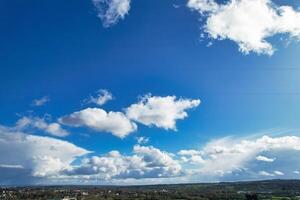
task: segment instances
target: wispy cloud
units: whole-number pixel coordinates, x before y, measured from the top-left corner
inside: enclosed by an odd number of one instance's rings
[[[261,171],[260,170],[259,175],[264,176],[270,176],[271,177],[275,175],[272,173],[270,173],[266,171]]]
[[[53,123],[48,123],[45,118],[33,117],[22,117],[17,121],[16,126],[15,128],[18,130],[25,130],[29,128],[33,128],[41,130],[53,136],[62,137],[69,135],[69,132],[62,128],[60,124],[55,122]]]
[[[138,144],[143,145],[148,143],[149,142],[149,138],[145,137],[137,137],[136,139]]]
[[[4,168],[15,169],[23,169],[25,168],[21,165],[14,165],[4,164],[0,164],[0,168]]]
[[[44,96],[44,97],[38,99],[34,99],[31,105],[34,106],[38,107],[41,106],[45,105],[46,103],[50,101],[50,98],[48,96]]]
[[[93,103],[100,106],[104,105],[104,104],[113,99],[113,97],[112,92],[111,94],[108,90],[102,89],[98,91],[97,92],[95,96],[91,96],[87,99],[84,100],[85,103]]]
[[[93,3],[97,11],[98,15],[98,16],[102,21],[104,27],[109,27],[117,23],[120,19],[124,19],[125,17],[128,13],[130,9],[130,6],[131,0],[92,0]]]
[[[256,157],[256,160],[266,162],[273,162],[277,159],[275,158],[270,158],[263,156],[260,155]]]
[[[281,170],[289,171],[291,175],[292,171],[300,167],[297,159],[288,159],[290,153],[294,158],[300,155],[300,138],[296,136],[283,136],[279,137],[261,136],[263,137],[248,139],[239,139],[231,137],[223,138],[209,142],[209,143],[199,150],[181,150],[178,154],[185,163],[189,163],[198,167],[197,174],[205,174],[208,176],[218,176],[222,177],[225,176],[250,178],[257,178],[260,176],[283,176],[286,174]],[[276,156],[276,159],[261,155],[262,153]],[[265,168],[273,171],[267,172]]]
[[[264,176],[270,177],[279,176],[284,176],[285,174],[283,172],[279,171],[268,172],[266,171],[261,171],[260,170],[259,175]]]

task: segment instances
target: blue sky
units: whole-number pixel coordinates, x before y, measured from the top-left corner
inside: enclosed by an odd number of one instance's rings
[[[56,184],[77,182],[73,175],[81,175],[80,183],[89,183],[85,176],[97,177],[97,184],[132,184],[193,182],[274,178],[289,178],[295,176],[300,168],[298,160],[285,161],[283,154],[299,155],[297,148],[300,112],[299,45],[298,41],[300,37],[299,10],[300,3],[295,0],[289,1],[253,0],[251,5],[243,4],[245,0],[233,1],[153,0],[149,1],[105,0],[63,2],[58,0],[44,1],[25,1],[5,0],[0,2],[2,17],[0,29],[1,43],[0,52],[0,109],[1,139],[11,145],[0,147],[1,154],[29,146],[31,150],[16,157],[0,156],[0,170],[9,171],[13,175],[0,177],[0,184]],[[232,146],[239,146],[242,140],[260,145],[255,152],[242,153],[244,157],[228,169],[219,168],[212,172],[205,171],[213,156],[209,150],[211,145],[228,149]],[[232,19],[219,8],[227,9],[234,4],[239,8],[261,6],[256,12],[268,22],[248,21],[242,17],[239,22],[225,21]],[[90,170],[96,163],[96,159],[107,160],[114,164],[100,167],[108,169],[117,168],[109,177],[103,177],[103,172]],[[38,154],[39,149],[48,149],[52,143],[59,148],[72,144],[68,156],[45,151]],[[113,98],[102,105],[91,102],[91,98],[104,97],[102,89],[110,93]],[[136,157],[145,165],[122,171],[119,163],[128,166]],[[117,120],[113,117],[100,122],[98,110],[117,113]],[[31,135],[37,140],[46,139],[45,146],[33,146]],[[268,141],[263,135],[270,137],[272,145],[264,149],[262,143]],[[133,110],[131,115],[126,111],[132,105],[139,105],[143,108]],[[80,115],[87,109],[97,110],[96,114]],[[19,173],[24,174],[24,180],[17,182],[14,177]],[[226,153],[218,162],[225,163],[230,159]],[[151,99],[157,101],[158,109],[151,107]],[[183,156],[196,158],[197,162],[184,160]],[[140,136],[150,141],[137,143]],[[219,17],[226,24],[218,28]],[[191,149],[198,152],[183,153],[179,151]],[[27,138],[19,141],[11,138],[18,136]],[[287,141],[294,145],[286,146],[280,141]],[[41,166],[52,168],[47,171],[41,171]],[[253,16],[250,10],[245,16]],[[106,20],[113,15],[113,21]],[[89,124],[95,117],[94,125]],[[203,177],[203,173],[212,175]],[[291,10],[284,10],[283,5]],[[84,163],[83,158],[89,160]]]

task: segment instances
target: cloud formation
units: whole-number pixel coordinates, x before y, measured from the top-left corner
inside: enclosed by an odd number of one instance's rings
[[[168,153],[160,150],[151,146],[145,146],[135,145],[133,151],[133,156],[126,156],[117,151],[112,151],[105,155],[101,156],[94,156],[89,159],[84,159],[80,166],[76,166],[71,169],[66,170],[65,173],[70,176],[84,176],[90,178],[95,176],[99,179],[105,180],[116,179],[125,179],[132,178],[136,179],[149,178],[160,178],[173,177],[182,175],[181,165],[175,160],[171,157],[173,156]]]
[[[96,131],[104,132],[108,132],[118,137],[123,138],[129,134],[137,130],[137,125],[129,120],[122,112],[112,112],[114,111],[106,112],[105,110],[98,108],[86,108],[86,109],[79,111],[63,117],[59,119],[59,122],[63,124],[75,127],[87,127],[92,129]]]
[[[130,9],[130,6],[131,0],[92,0],[93,4],[95,7],[97,11],[98,15],[102,22],[104,27],[109,27],[117,23],[120,19],[124,19],[125,17],[128,13]]]
[[[273,162],[277,159],[275,158],[270,158],[263,156],[260,155],[256,157],[256,160],[260,161],[269,162]]]
[[[100,106],[104,105],[104,104],[113,99],[113,98],[112,94],[109,91],[102,89],[97,92],[96,96],[90,96],[90,98],[85,100],[85,102],[89,103],[93,103]]]
[[[0,127],[0,152],[2,152],[0,156],[0,184],[8,184],[13,183],[13,184],[26,182],[27,183],[33,179],[54,177],[58,175],[60,171],[67,169],[76,158],[87,154],[90,152],[68,142],[48,137],[44,137],[27,134],[20,132],[15,132],[5,127]]]
[[[163,128],[167,130],[169,129],[176,130],[176,121],[188,117],[186,110],[199,106],[201,100],[195,99],[197,100],[179,98],[178,100],[176,96],[169,96],[163,97],[157,96],[145,95],[138,103],[130,105],[126,110],[126,115],[130,119],[143,124],[147,126],[155,126],[159,128]]]
[[[204,30],[211,39],[221,40],[228,39],[237,43],[240,51],[246,54],[253,52],[260,54],[272,55],[274,53],[275,49],[268,39],[276,35],[285,34],[290,39],[295,38],[299,41],[300,37],[300,11],[290,6],[279,6],[270,0],[229,0],[223,4],[219,4],[214,0],[189,0],[187,5],[190,9],[198,11],[203,16],[207,18],[204,26]]]
[[[48,102],[50,101],[49,97],[46,96],[42,97],[43,98],[33,100],[32,105],[33,106],[39,107],[44,105]]]
[[[291,173],[300,167],[298,158],[296,160],[289,158],[289,154],[295,156],[300,154],[300,138],[296,136],[271,137],[267,136],[254,139],[244,139],[224,138],[213,141],[207,144],[200,150],[185,150],[178,153],[183,161],[190,163],[199,167],[197,171],[198,173],[213,176],[219,176],[232,175],[237,172],[240,176],[242,173],[247,174],[247,178],[255,176],[256,178],[260,176],[281,176],[285,174],[280,169],[276,169],[279,167]],[[261,154],[272,155],[277,157],[277,159],[265,156],[261,156]],[[264,168],[273,169],[273,172],[267,172]]]
[[[46,137],[37,136],[21,132],[17,132],[7,127],[0,126],[0,152],[5,152],[0,155],[0,185],[9,184],[48,184],[52,181],[56,183],[60,182],[73,183],[84,180],[89,181],[98,180],[107,181],[133,179],[164,178],[177,177],[182,176],[183,172],[180,164],[174,157],[174,155],[151,146],[146,146],[134,145],[132,155],[125,155],[115,150],[100,156],[87,156],[92,152],[63,140]],[[74,162],[78,159],[78,162]]]
[[[145,137],[141,136],[143,137],[137,137],[136,139],[138,144],[142,145],[148,143],[149,142],[149,138]]]
[[[260,170],[259,175],[264,176],[270,177],[279,176],[284,176],[284,173],[280,171],[266,172],[268,171],[261,171]]]
[[[185,163],[198,164],[203,164],[205,162],[201,155],[201,152],[200,151],[192,150],[180,150],[178,153],[179,156],[181,156],[181,161]]]
[[[275,175],[266,171],[261,171],[260,170],[259,175],[263,176],[267,176],[271,177]]]
[[[123,138],[137,130],[137,126],[135,122],[141,123],[147,126],[155,126],[160,128],[176,130],[176,121],[188,117],[186,110],[199,106],[201,100],[195,99],[197,100],[178,98],[175,96],[168,96],[164,97],[156,96],[146,95],[137,103],[131,105],[122,112],[116,112],[112,111],[108,112],[100,108],[87,108],[62,117],[58,121],[62,124],[74,127],[87,127],[99,132],[108,132],[118,137]],[[107,100],[112,98],[112,95],[107,91],[103,90],[98,97],[92,97],[92,101],[100,105],[106,102]]]
[[[70,134],[69,133],[69,132],[62,128],[60,124],[56,123],[47,123],[44,118],[34,117],[23,117],[17,121],[16,125],[16,129],[21,130],[23,130],[29,128],[35,128],[43,131],[51,135],[59,137],[64,137]]]
[[[16,131],[10,128],[0,126],[0,152],[5,152],[0,155],[0,184],[27,184],[56,183],[60,182],[69,184],[87,181],[86,183],[112,183],[116,181],[124,181],[131,180],[130,184],[141,183],[147,180],[158,181],[162,183],[169,180],[204,181],[241,180],[248,179],[277,178],[294,178],[299,175],[300,164],[299,160],[300,150],[300,138],[296,136],[288,136],[276,137],[264,136],[253,139],[245,139],[223,138],[209,142],[198,150],[193,149],[187,150],[181,150],[176,154],[170,153],[154,147],[138,144],[133,146],[132,154],[127,155],[115,150],[109,152],[103,155],[90,155],[92,152],[63,140],[46,137],[37,136]],[[271,157],[277,157],[270,163]]]

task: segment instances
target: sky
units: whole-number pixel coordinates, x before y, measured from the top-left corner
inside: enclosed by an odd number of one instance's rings
[[[300,69],[299,62],[300,44],[300,1],[294,0],[77,0],[71,2],[56,0],[35,1],[1,0],[0,5],[1,15],[0,30],[0,185],[42,185],[80,184],[118,185],[209,182],[271,179],[300,179],[300,105]]]

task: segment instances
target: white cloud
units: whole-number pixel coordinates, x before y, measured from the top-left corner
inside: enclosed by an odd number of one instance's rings
[[[149,138],[145,137],[137,137],[136,140],[137,138],[137,143],[141,145],[144,144],[148,143],[149,142]]]
[[[32,105],[32,106],[36,106],[37,107],[45,105],[46,103],[50,101],[49,97],[45,96],[43,97],[42,98],[33,100]]]
[[[59,175],[59,172],[70,167],[71,163],[78,157],[88,154],[90,152],[68,142],[48,137],[44,137],[31,135],[20,132],[12,132],[10,128],[0,127],[0,152],[2,152],[0,156],[0,183],[12,181],[13,184],[19,181],[28,181],[29,177],[42,178],[47,178]],[[2,170],[10,173],[6,174]],[[13,174],[10,176],[7,174]],[[24,180],[20,179],[24,178]]]
[[[134,122],[138,122],[148,126],[154,126],[166,129],[176,130],[176,121],[188,117],[186,110],[196,107],[200,104],[200,100],[185,99],[181,98],[177,99],[176,96],[169,96],[163,97],[147,95],[142,98],[138,103],[130,105],[129,107],[125,109],[125,114],[122,112],[116,112],[112,111],[108,112],[100,108],[88,108],[81,110],[60,118],[59,122],[63,124],[75,127],[80,127],[84,126],[97,131],[109,132],[118,137],[123,138],[137,130],[137,126]],[[102,90],[98,97],[93,97],[88,101],[101,105],[113,97],[107,90]]]
[[[79,183],[83,181],[89,181],[98,180],[107,181],[111,183],[115,180],[166,178],[183,176],[183,172],[179,163],[174,159],[172,154],[160,150],[151,146],[142,146],[138,145],[134,146],[132,154],[129,156],[123,155],[117,151],[112,151],[102,156],[82,157],[92,152],[76,146],[68,142],[57,139],[32,135],[14,131],[14,129],[0,126],[0,152],[5,152],[0,155],[0,184],[33,184],[66,183]],[[81,160],[78,165],[75,164],[76,158]]]
[[[197,164],[203,164],[205,162],[201,155],[202,153],[200,151],[192,150],[181,150],[177,153],[182,157],[180,158],[182,162],[186,163]]]
[[[14,165],[0,164],[0,168],[4,168],[17,169],[23,169],[25,168],[21,165]]]
[[[103,89],[98,91],[96,96],[90,96],[90,98],[86,100],[84,100],[88,103],[92,103],[96,104],[100,106],[104,105],[105,103],[113,99],[113,97],[111,93],[108,91]]]
[[[143,146],[138,145],[134,146],[134,151],[137,155],[142,156],[144,161],[146,162],[148,167],[159,167],[159,166],[163,167],[165,172],[169,174],[179,174],[181,170],[181,166],[178,163],[178,162],[173,159],[173,154],[168,153],[160,150],[151,146]],[[159,174],[159,176],[164,176],[164,174]]]
[[[34,117],[22,117],[22,118],[18,120],[16,124],[16,128],[19,130],[23,130],[30,127],[39,129],[51,135],[59,137],[64,137],[70,134],[65,130],[57,123],[47,123],[44,118]]]
[[[57,184],[60,181],[65,181],[69,184],[87,181],[86,183],[95,183],[99,180],[103,183],[145,183],[147,179],[153,183],[164,183],[172,181],[183,181],[187,182],[194,181],[220,181],[227,177],[232,181],[234,178],[239,180],[250,179],[273,178],[277,176],[284,178],[292,178],[293,176],[289,174],[285,174],[284,171],[288,171],[293,172],[294,176],[300,171],[292,171],[300,167],[299,161],[300,145],[300,137],[293,136],[273,137],[265,136],[257,138],[245,139],[224,138],[212,141],[199,150],[181,150],[175,155],[169,152],[163,151],[152,146],[135,145],[131,154],[127,155],[118,151],[111,151],[106,154],[98,156],[87,156],[91,152],[68,142],[48,137],[36,136],[20,132],[16,132],[14,128],[0,127],[0,152],[6,152],[0,155],[0,184],[4,184],[15,183],[22,180],[22,183],[27,183],[31,181],[35,183],[48,183],[52,181]],[[276,155],[276,163],[257,162],[257,158],[261,155],[269,155],[261,157],[269,158],[272,155]],[[288,156],[282,152],[293,153]],[[285,162],[288,160],[292,162]]]
[[[63,117],[59,119],[60,123],[71,126],[75,127],[79,127],[84,126],[92,129],[96,131],[104,132],[108,132],[118,137],[123,138],[129,134],[137,130],[136,124],[130,121],[123,113],[119,112],[106,112],[105,110],[98,108],[89,108],[82,110]]]
[[[105,155],[101,156],[93,156],[92,158],[83,160],[82,164],[80,166],[76,166],[71,169],[64,171],[69,176],[84,176],[90,178],[97,177],[97,179],[107,180],[116,179],[126,179],[131,178],[135,179],[150,178],[158,178],[179,176],[182,175],[181,166],[177,161],[173,159],[171,155],[158,149],[151,146],[143,146],[135,145],[132,156],[126,156],[121,154],[117,151],[112,151]]]
[[[270,0],[230,0],[223,4],[219,4],[212,0],[188,0],[188,7],[199,12],[203,16],[207,18],[204,28],[206,33],[211,37],[209,38],[221,40],[228,39],[237,43],[241,52],[247,54],[251,51],[260,54],[272,55],[274,53],[275,49],[268,39],[279,34],[286,34],[288,38],[293,38],[300,39],[300,11],[294,9],[290,6],[279,6]]]
[[[274,174],[278,176],[283,176],[285,174],[283,172],[279,171],[274,171]]]
[[[270,158],[263,156],[260,155],[256,157],[256,160],[260,161],[269,162],[273,162],[277,159],[275,158]]]
[[[261,171],[260,170],[259,175],[264,176],[274,176],[274,174],[264,171]]]
[[[219,9],[219,5],[213,0],[188,0],[187,6],[190,8],[195,10],[201,13],[202,14],[206,13],[204,12],[208,12],[217,11]]]
[[[270,173],[266,171],[260,171],[258,174],[262,176],[267,176],[271,177],[276,176],[284,176],[284,173],[280,171],[275,171],[272,173]]]
[[[178,153],[178,155],[184,156],[188,156],[199,155],[202,153],[196,150],[180,150]]]
[[[104,27],[108,27],[113,25],[117,23],[120,19],[124,19],[125,17],[128,13],[130,9],[130,6],[131,0],[92,0],[93,3],[98,12],[98,16],[102,21]]]
[[[142,98],[138,103],[132,105],[126,109],[126,114],[130,119],[143,124],[147,126],[155,126],[160,128],[176,130],[176,121],[182,119],[186,118],[188,115],[186,110],[199,106],[201,100],[197,100],[185,99],[181,98],[177,99],[176,96],[169,96],[163,97],[147,95]]]
[[[264,136],[256,139],[236,139],[229,137],[215,140],[205,145],[201,150],[197,151],[198,150],[180,151],[178,154],[185,157],[183,160],[192,164],[198,164],[192,160],[192,156],[198,156],[202,159],[198,163],[199,168],[197,172],[208,175],[217,175],[229,173],[233,173],[234,171],[245,170],[255,171],[262,168],[264,164],[260,162],[258,163],[252,161],[259,160],[270,162],[266,166],[270,169],[279,165],[286,168],[284,162],[292,162],[288,165],[292,167],[298,167],[299,160],[288,159],[289,156],[284,156],[284,153],[289,152],[293,152],[294,157],[298,151],[300,154],[300,137],[294,136],[273,137]],[[276,159],[276,165],[272,166],[270,161],[272,160],[267,157],[259,156],[263,153],[265,154],[278,155],[275,157],[279,157],[282,159]],[[274,175],[280,175],[280,174],[274,172]]]

